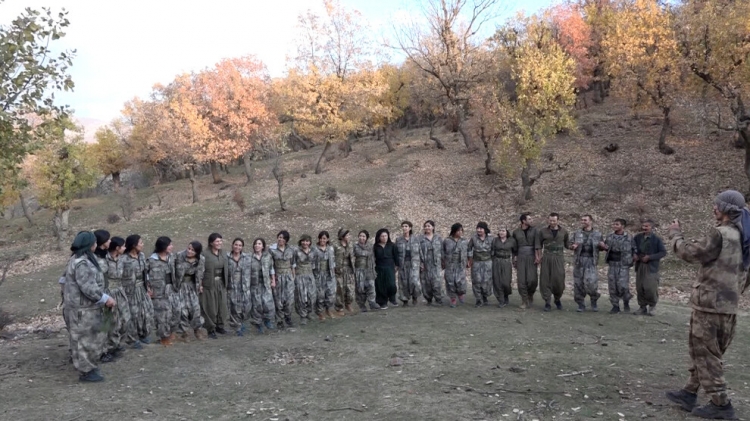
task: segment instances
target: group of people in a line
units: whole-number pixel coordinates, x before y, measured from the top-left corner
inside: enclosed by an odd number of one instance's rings
[[[191,330],[197,339],[214,338],[230,329],[242,337],[250,324],[261,334],[266,329],[293,327],[292,306],[305,326],[315,313],[320,321],[354,313],[354,302],[361,312],[418,304],[422,295],[427,305],[443,305],[443,285],[451,308],[465,302],[468,270],[477,307],[486,306],[493,293],[500,307],[508,306],[514,268],[522,309],[531,308],[539,284],[545,311],[562,310],[561,298],[565,287],[565,249],[573,251],[574,298],[579,312],[586,311],[586,295],[592,311],[597,311],[599,253],[603,253],[607,264],[611,314],[630,311],[630,268],[635,266],[638,314],[652,315],[658,301],[659,261],[667,255],[664,243],[654,232],[654,221],[643,220],[635,237],[625,231],[626,223],[622,218],[612,221],[612,232],[605,236],[593,227],[592,215],[583,215],[580,228],[571,233],[559,224],[559,214],[551,213],[545,227],[533,226],[530,214],[520,215],[520,226],[511,232],[503,226],[493,236],[487,223],[479,222],[474,233],[466,240],[461,223],[452,224],[448,238],[442,239],[435,231],[435,222],[425,221],[421,235],[414,235],[411,221],[401,222],[402,234],[393,242],[387,228],[379,229],[371,246],[369,231],[361,230],[354,242],[348,229],[339,229],[335,245],[326,230],[319,233],[315,242],[309,235],[301,235],[296,247],[291,245],[289,231],[279,231],[275,244],[268,246],[263,238],[256,238],[246,253],[244,240],[236,237],[226,253],[220,233],[209,235],[206,252],[199,241],[190,242],[185,250],[174,254],[172,241],[167,237],[157,238],[152,255],[146,257],[141,236],[111,237],[107,231],[79,232],[71,246],[72,256],[62,279],[64,318],[70,334],[71,357],[82,381],[103,381],[96,364],[116,359],[127,345],[137,349],[150,342],[152,325],[161,344],[169,346],[178,338],[189,341]],[[741,194],[731,191],[717,197],[714,212],[719,225],[710,236],[698,243],[685,243],[677,221],[669,227],[673,251],[685,260],[704,264],[691,301],[694,311],[691,323],[691,378],[685,389],[667,396],[687,409],[700,385],[705,388],[717,410],[732,411],[721,372],[721,358],[732,337],[739,291],[744,292],[746,271],[750,264],[750,217]]]

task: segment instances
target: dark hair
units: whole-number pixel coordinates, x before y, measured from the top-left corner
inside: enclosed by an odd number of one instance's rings
[[[209,248],[213,242],[217,239],[223,239],[222,235],[218,233],[211,233],[208,238],[208,242]]]
[[[490,233],[490,229],[487,223],[482,221],[480,221],[477,225],[476,229],[477,228],[481,228],[485,231],[485,235],[489,235]]]
[[[455,234],[460,230],[464,229],[463,228],[462,224],[458,223],[454,223],[451,227],[449,236],[450,234],[451,238]]]
[[[303,234],[300,238],[298,242],[298,244],[301,248],[303,240],[304,241],[307,241],[311,243],[312,243],[312,241],[311,236],[307,234]]]
[[[405,225],[405,224],[409,226],[409,235],[411,236],[413,233],[413,225],[410,221],[406,220],[405,220],[401,222],[401,226]]]
[[[243,247],[245,246],[245,243],[243,239],[239,237],[235,238],[232,242],[232,244],[233,246],[235,242],[240,241]]]
[[[507,229],[503,229],[505,230],[501,230],[498,232],[505,232],[506,234],[506,238],[511,238],[511,232]]]
[[[557,212],[553,212],[549,214],[549,217],[554,217],[559,219],[559,214]]]
[[[282,236],[287,244],[290,240],[290,235],[288,231],[284,230],[281,230],[276,236],[277,239],[280,236]]]
[[[322,230],[324,231],[319,232],[318,236],[318,240],[321,240],[323,236],[330,240],[330,235],[328,231]]]
[[[253,252],[254,251],[254,247],[255,243],[259,241],[262,243],[263,247],[263,251],[265,251],[266,247],[266,243],[264,239],[259,237],[255,239],[254,239],[252,244],[253,248]]]
[[[429,224],[433,227],[434,230],[435,226],[436,226],[434,221],[432,220],[428,220],[424,222],[423,226],[424,228],[424,225]]]
[[[141,239],[140,235],[134,234],[129,236],[128,236],[125,241],[125,253],[128,253],[134,249],[138,244]]]
[[[125,240],[123,238],[115,236],[110,239],[110,244],[108,250],[110,252],[116,251],[117,248],[121,247],[125,244]]]
[[[101,246],[110,240],[110,233],[105,230],[95,230],[94,233],[96,240],[97,247],[94,252],[95,255],[102,258],[106,257],[107,249],[101,249]]]
[[[627,226],[627,222],[626,220],[621,218],[618,218],[613,221],[616,222],[620,223],[623,227]]]
[[[383,233],[387,234],[387,239],[386,244],[391,243],[392,243],[390,236],[389,230],[385,228],[382,228],[377,231],[375,238],[375,241],[378,245],[380,242],[380,238]]]
[[[157,254],[166,252],[168,247],[172,242],[171,238],[164,236],[162,236],[157,238],[153,252]]]
[[[188,244],[193,248],[193,249],[196,255],[196,257],[200,257],[200,256],[202,252],[202,244],[198,241],[193,241]]]
[[[590,221],[593,221],[594,220],[592,216],[589,214],[585,214],[581,216],[583,217],[581,218],[589,218]]]
[[[655,226],[655,222],[652,220],[654,219],[646,218],[642,220],[641,221],[642,224],[647,223],[653,228]]]
[[[366,239],[369,239],[370,236],[368,231],[366,230],[361,230],[358,235],[364,233],[366,237]]]
[[[519,218],[520,223],[521,222],[525,222],[528,218],[530,215],[530,213],[522,213]]]

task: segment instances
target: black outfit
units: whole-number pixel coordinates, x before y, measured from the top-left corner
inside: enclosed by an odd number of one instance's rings
[[[388,301],[396,302],[396,295],[397,291],[395,270],[398,259],[398,252],[395,244],[390,242],[383,246],[375,244],[373,250],[375,264],[376,278],[375,283],[376,303],[381,306],[387,305]]]

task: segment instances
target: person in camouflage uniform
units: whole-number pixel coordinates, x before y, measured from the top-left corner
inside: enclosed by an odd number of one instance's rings
[[[266,250],[266,244],[264,239],[260,238],[256,238],[253,242],[253,252],[250,256],[250,264],[249,268],[250,276],[250,305],[249,319],[250,323],[257,329],[258,333],[264,333],[263,326],[269,329],[274,329],[273,322],[275,318],[275,306],[273,301],[271,275],[272,265],[272,259],[270,254]]]
[[[335,256],[335,270],[337,286],[336,287],[336,303],[335,308],[339,311],[345,309],[349,314],[353,314],[352,304],[355,300],[354,262],[353,247],[349,230],[342,228],[338,232],[339,245],[334,246]]]
[[[332,319],[338,316],[343,316],[343,313],[336,312],[335,308],[336,290],[336,277],[335,273],[336,265],[336,259],[334,247],[329,244],[330,234],[326,231],[321,231],[318,235],[318,244],[313,249],[316,265],[314,269],[318,293],[315,310],[318,316],[320,321],[324,321],[326,315]]]
[[[96,248],[96,238],[93,233],[84,231],[78,233],[71,247],[72,255],[68,263],[65,275],[63,298],[63,309],[69,330],[72,360],[75,368],[80,372],[79,380],[85,382],[95,382],[103,380],[96,363],[102,354],[107,336],[107,330],[102,305],[110,309],[116,306],[115,300],[105,293],[103,289],[104,278],[93,252]]]
[[[226,254],[222,252],[223,242],[222,236],[217,233],[213,233],[208,236],[209,252],[205,254],[204,267],[204,277],[201,283],[203,290],[199,297],[204,325],[208,333],[208,338],[217,339],[217,334],[227,334],[224,325],[229,322],[228,301],[228,291],[231,287],[229,264]]]
[[[161,344],[165,346],[171,346],[175,338],[175,333],[179,324],[181,309],[178,291],[174,286],[174,277],[175,273],[174,258],[172,251],[172,242],[170,238],[162,236],[157,239],[154,251],[148,260],[148,277],[153,293],[152,298],[156,328],[156,332]]]
[[[301,319],[300,324],[305,326],[310,319],[311,314],[315,311],[315,307],[317,302],[317,283],[314,272],[314,268],[317,264],[316,260],[317,254],[313,252],[311,235],[303,234],[298,243],[298,247],[295,251],[295,260],[296,264],[295,277],[295,309]]]
[[[533,221],[530,214],[525,213],[520,216],[520,227],[513,231],[512,238],[516,241],[517,249],[513,261],[514,265],[517,270],[517,282],[519,294],[522,300],[521,309],[525,309],[533,304],[533,298],[538,285],[538,278],[537,267],[540,262],[536,256],[536,245],[537,229],[531,225]]]
[[[516,242],[511,236],[509,231],[505,227],[501,227],[492,244],[492,273],[493,291],[498,303],[498,307],[502,308],[508,304],[509,297],[512,293],[512,256],[517,250]]]
[[[633,240],[634,255],[633,259],[635,264],[636,278],[636,290],[639,307],[637,315],[653,315],[655,307],[658,301],[659,269],[660,260],[666,256],[666,249],[661,238],[653,233],[654,223],[652,220],[644,220],[641,226],[642,232],[637,234]]]
[[[139,235],[131,235],[126,238],[125,245],[125,254],[120,257],[122,268],[122,285],[130,305],[131,323],[126,342],[133,344],[133,348],[140,349],[142,344],[150,344],[151,327],[154,322],[154,310],[151,298],[152,293],[147,274],[147,264],[143,249],[143,241]]]
[[[227,253],[227,257],[229,268],[231,288],[229,292],[229,324],[235,331],[237,336],[243,336],[246,330],[245,321],[250,318],[251,307],[250,284],[251,280],[250,263],[250,256],[243,252],[244,246],[244,240],[241,238],[235,238],[232,243],[232,251]]]
[[[475,296],[476,302],[475,306],[480,307],[488,304],[488,297],[492,295],[492,288],[493,284],[492,275],[492,245],[494,241],[494,237],[490,235],[490,230],[487,222],[479,222],[476,228],[476,234],[472,236],[467,245],[467,253],[468,265],[471,272],[472,286],[472,290]]]
[[[582,228],[574,232],[570,247],[575,253],[575,259],[573,275],[574,279],[574,298],[578,306],[577,312],[581,312],[585,311],[585,300],[587,294],[590,297],[591,311],[598,312],[597,301],[600,296],[598,289],[598,275],[597,268],[599,251],[604,248],[603,237],[600,231],[593,229],[593,220],[592,216],[587,214],[582,216],[581,221]]]
[[[103,260],[99,260],[100,266],[105,271],[105,293],[115,300],[116,305],[113,309],[114,321],[114,325],[108,335],[105,350],[106,354],[102,356],[102,362],[118,357],[122,350],[121,344],[127,340],[127,334],[130,329],[131,320],[130,307],[124,290],[122,286],[122,266],[120,257],[124,252],[125,239],[118,237],[112,237],[109,242],[108,250]]]
[[[460,223],[456,223],[451,226],[450,236],[443,241],[442,248],[442,263],[447,293],[450,299],[450,307],[455,309],[457,300],[463,304],[466,291],[466,269],[468,265],[468,260],[467,241],[462,238],[463,232],[463,228]]]
[[[722,359],[734,337],[739,297],[748,287],[747,271],[750,266],[750,214],[742,194],[732,189],[719,194],[714,201],[713,213],[718,225],[699,241],[688,242],[684,238],[681,225],[676,219],[668,228],[672,251],[687,262],[701,264],[697,279],[694,283],[690,302],[692,309],[689,338],[689,352],[691,360],[690,376],[684,389],[667,392],[666,397],[697,416],[708,419],[737,419],[727,392]],[[710,399],[706,406],[697,407],[697,393],[702,387]]]
[[[292,316],[292,306],[295,301],[295,278],[296,262],[295,258],[296,254],[294,247],[288,245],[290,237],[290,233],[282,229],[277,236],[277,243],[270,246],[269,252],[273,261],[272,276],[273,294],[275,305],[275,311],[278,327],[293,327]]]
[[[554,296],[554,302],[558,310],[562,310],[561,298],[565,288],[565,264],[564,251],[569,245],[569,234],[567,230],[559,225],[559,214],[555,213],[551,213],[548,218],[548,226],[537,230],[537,236],[536,251],[537,259],[540,263],[540,283],[541,295],[545,302],[544,311],[551,311],[551,306],[550,301]]]
[[[422,292],[427,305],[432,305],[433,298],[438,306],[442,305],[442,291],[443,277],[441,276],[442,264],[442,245],[443,241],[441,237],[435,233],[435,223],[431,220],[427,220],[423,225],[423,234],[419,240],[419,273]]]
[[[94,252],[95,257],[103,275],[103,282],[102,286],[105,293],[114,299],[115,297],[108,291],[110,273],[109,266],[107,262],[107,258],[109,247],[112,242],[111,234],[108,231],[99,229],[93,232],[96,239],[96,248]],[[118,315],[120,309],[116,306],[111,311],[113,327],[108,330],[107,338],[100,361],[103,363],[111,362],[120,357],[125,348],[119,347],[119,340],[115,345],[110,348],[110,338],[117,334],[115,330],[123,327],[119,323],[120,318]],[[117,278],[121,277],[121,270],[116,264],[112,271],[112,276]],[[125,244],[123,239],[121,244]],[[119,304],[115,298],[115,303]]]
[[[418,298],[421,294],[421,288],[419,276],[419,256],[420,244],[419,239],[413,236],[412,223],[408,221],[401,222],[402,232],[402,236],[398,237],[395,243],[398,255],[398,260],[396,264],[398,268],[399,290],[400,299],[404,306],[408,306],[410,299],[416,307],[418,302]]]
[[[367,247],[367,242],[369,238],[369,231],[363,230],[358,233],[358,241],[354,246],[353,250],[354,264],[355,298],[361,312],[368,312],[366,305],[369,304],[371,310],[379,310],[380,306],[375,301],[375,265],[372,247]]]
[[[609,267],[608,272],[608,290],[612,307],[610,313],[615,314],[621,311],[619,305],[621,299],[623,302],[623,309],[626,313],[630,311],[629,302],[631,298],[630,285],[629,283],[630,269],[633,263],[633,238],[625,231],[626,221],[623,219],[616,219],[612,225],[613,232],[608,235],[604,242],[606,254],[605,259]]]
[[[196,339],[203,339],[207,338],[207,332],[202,328],[204,321],[201,312],[199,295],[203,292],[202,282],[205,272],[205,258],[202,254],[202,244],[197,241],[191,241],[185,250],[177,254],[175,261],[175,285],[179,292],[179,298],[181,305],[180,320],[176,331],[183,341],[188,341],[190,328],[194,331]]]

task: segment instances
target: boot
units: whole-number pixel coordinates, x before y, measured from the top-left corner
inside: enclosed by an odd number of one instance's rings
[[[556,299],[554,302],[556,306],[557,310],[563,310],[563,307],[561,303],[560,299]]]
[[[408,307],[409,303],[409,302],[408,298],[407,300],[401,300],[404,307]]]
[[[647,307],[645,306],[641,306],[638,311],[632,314],[637,315],[647,315],[648,313]]]
[[[203,340],[207,339],[208,335],[206,330],[202,328],[199,328],[194,330],[194,333],[197,340]]]
[[[625,313],[629,313],[631,310],[630,311],[629,301],[625,301],[624,300],[623,305],[624,303],[623,310]]]
[[[417,306],[418,304],[418,298],[413,298],[412,303],[413,306]]]
[[[458,300],[460,304],[464,304],[465,295],[461,294],[463,295],[458,295]]]
[[[320,322],[324,322],[326,319],[324,314],[323,313],[319,313],[321,314],[318,314],[318,318]],[[330,312],[327,313],[330,315]]]
[[[613,306],[609,313],[612,314],[617,314],[621,312],[620,307],[618,306]]]
[[[166,337],[165,337],[160,340],[160,344],[164,346],[172,346],[173,344],[173,342],[170,336]]]
[[[308,321],[307,317],[303,317],[305,318],[301,318],[300,323],[301,326],[303,326],[307,325]]]
[[[288,328],[293,328],[294,326],[293,322],[292,321],[291,317],[287,317],[289,318],[285,318],[285,326]]]
[[[551,305],[549,301],[550,300],[546,300],[545,302],[544,311],[547,312],[551,311]]]
[[[84,382],[100,382],[104,380],[103,376],[99,373],[98,369],[94,369],[86,373],[80,374],[79,377],[79,381]]]
[[[475,307],[478,308],[483,306],[483,304],[481,300],[476,300]]]
[[[333,314],[336,312],[331,312],[331,310],[330,309],[326,309],[326,316],[331,319],[333,319],[337,318],[337,315]]]
[[[592,298],[590,301],[591,305],[591,311],[594,312],[598,312],[597,302],[598,301]]]
[[[483,305],[486,306],[489,304],[488,299],[487,297],[483,297],[482,302],[483,300]]]
[[[649,316],[654,316],[655,314],[655,309],[656,305],[652,305],[647,308],[647,313],[645,313]]]
[[[125,348],[121,346],[119,346],[111,351],[110,350],[110,354],[112,354],[116,359],[122,357],[125,352]]]
[[[101,356],[100,361],[102,363],[109,363],[115,361],[115,357],[110,353],[105,353]]]
[[[534,299],[534,295],[532,294],[531,293],[528,297],[528,300],[527,305],[529,308],[532,307]]]
[[[143,347],[140,341],[135,341],[132,345],[132,349],[138,350],[142,350],[143,348]],[[72,360],[71,361],[72,363]]]
[[[695,407],[691,412],[692,415],[698,417],[708,419],[731,420],[736,420],[737,418],[733,407],[730,402],[723,406],[719,406],[710,401],[707,404],[701,407]]]
[[[268,330],[272,330],[275,328],[272,321],[270,320],[265,320],[264,323],[265,328]]]
[[[697,399],[697,395],[689,392],[683,389],[673,391],[669,391],[665,394],[668,400],[679,405],[683,410],[690,412],[696,407]]]
[[[377,310],[386,309],[388,308],[387,304],[385,304],[382,306],[378,305],[375,301],[371,301],[369,304],[370,310]]]
[[[216,333],[224,335],[228,332],[222,327],[217,327],[215,331]]]
[[[579,304],[578,305],[577,312],[584,312],[585,310],[585,304],[581,303]]]
[[[354,314],[354,311],[351,305],[352,304],[347,304],[345,307],[346,312],[351,315]]]
[[[528,298],[526,297],[522,297],[522,304],[518,307],[523,310],[524,310],[528,308]]]
[[[450,298],[450,308],[456,308],[456,304],[457,300],[456,298]],[[430,304],[428,301],[428,305]]]

